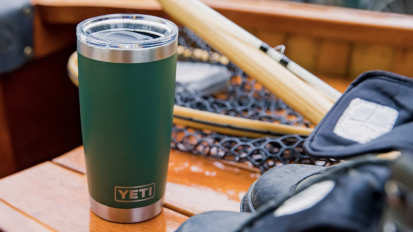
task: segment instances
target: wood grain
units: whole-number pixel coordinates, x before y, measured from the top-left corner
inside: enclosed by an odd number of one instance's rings
[[[293,60],[311,70],[319,73],[354,77],[364,71],[384,67],[387,71],[387,63],[383,67],[383,61],[379,59],[369,59],[368,64],[359,65],[353,62],[351,66],[346,64],[352,60],[360,60],[351,55],[348,44],[366,44],[380,46],[384,45],[403,50],[413,48],[411,41],[413,37],[413,16],[318,5],[278,1],[226,0],[205,0],[204,2],[234,22],[252,32],[274,47],[283,41],[284,37],[295,36],[310,38],[316,38],[317,42],[321,44],[317,53],[318,58],[314,60],[313,51],[307,54],[293,55]],[[35,48],[35,57],[42,57],[56,51],[75,44],[74,26],[81,21],[94,16],[115,13],[137,13],[154,15],[170,19],[155,0],[120,0],[116,1],[104,0],[33,0],[32,2],[36,7],[34,34]],[[411,76],[410,65],[399,64],[399,59],[405,57],[403,52],[390,60],[394,65],[394,71]],[[307,41],[297,47],[287,46],[287,54],[292,50],[302,50],[302,47],[313,49]],[[355,47],[356,54],[359,47]],[[345,54],[338,56],[333,54]]]
[[[239,202],[250,186],[260,176],[257,172],[252,172],[241,167],[235,167],[231,165],[214,160],[177,151],[171,149],[168,171],[166,195],[165,196],[165,205],[170,208],[189,216],[203,212],[214,210],[218,210],[239,211]],[[79,147],[53,160],[54,163],[64,166],[80,173],[84,173],[85,169],[85,164],[83,147]]]
[[[22,213],[5,203],[0,200],[0,231],[10,232],[17,231],[43,232],[50,231],[55,231],[38,222],[34,219]]]
[[[257,34],[257,36],[258,38],[272,47],[274,47],[280,45],[285,44],[286,38],[286,34],[274,31],[266,30],[259,30]]]
[[[12,72],[1,75],[4,109],[11,138],[14,157],[18,171],[22,170],[45,161],[50,160],[82,144],[79,111],[79,95],[78,90],[70,81],[67,75],[66,63],[69,56],[75,49],[75,47],[69,47],[62,51],[53,54],[43,58],[32,60],[19,69]],[[6,144],[0,143],[0,150]]]
[[[319,78],[339,91],[339,92],[344,93],[347,88],[348,88],[352,81],[351,79],[345,78],[341,76],[323,75],[321,74],[317,76],[319,77]]]
[[[258,34],[258,30],[254,27],[252,28],[245,28],[245,30],[249,32],[251,34],[255,36],[259,35]]]
[[[77,173],[57,165],[50,162],[46,162],[36,166],[0,180],[0,199],[6,202],[15,208],[58,231],[160,231],[174,231],[187,217],[165,208],[160,216],[146,222],[134,224],[120,224],[108,222],[95,216],[90,210],[89,205],[89,199],[85,175]]]
[[[413,16],[360,10],[345,8],[277,1],[229,0],[206,0],[204,2],[238,24],[245,28],[262,29],[277,32],[297,33],[325,38],[378,43],[385,43],[393,45],[413,47],[409,39],[413,37]],[[76,24],[87,17],[106,13],[105,9],[113,8],[120,12],[127,9],[160,11],[162,7],[154,0],[120,0],[116,1],[104,0],[33,0],[32,3],[40,7],[40,12],[45,23]],[[65,11],[71,8],[76,10],[71,10],[72,14]]]
[[[245,136],[253,138],[267,136],[269,132],[273,134],[291,134],[308,135],[314,130],[311,128],[307,128],[300,126],[288,125],[277,123],[254,120],[207,112],[176,105],[174,107],[174,123],[189,126],[195,128],[212,130],[224,134],[230,134],[241,137]],[[194,119],[195,123],[191,120],[180,120],[178,117]],[[208,123],[215,124],[219,126],[208,125]],[[198,120],[205,123],[199,123],[195,121]],[[240,131],[236,129],[240,127]]]
[[[52,162],[53,162],[67,168],[79,173],[84,174],[86,174],[86,167],[84,154],[84,150],[83,146],[80,146],[67,153],[52,160]]]
[[[364,43],[358,43],[354,45],[351,59],[350,74],[351,78],[355,78],[364,72],[374,70],[378,70],[391,71],[392,69],[394,53],[394,49],[390,46],[386,45],[372,45]]]
[[[413,47],[413,43],[409,42],[413,36],[413,16],[326,6],[277,1],[227,0],[206,0],[204,2],[239,25],[255,33],[266,42],[274,46],[278,45],[284,36],[297,36],[312,37],[322,41],[318,62],[308,55],[300,55],[297,62],[314,71],[313,66],[307,62],[317,62],[317,71],[326,74],[343,75],[350,74],[354,76],[368,68],[353,67],[353,71],[343,72],[343,68],[348,68],[343,64],[343,60],[348,61],[350,54],[345,57],[331,56],[331,50],[322,48],[325,41],[328,48],[340,41],[344,43],[337,47],[337,52],[345,54],[346,47],[345,43],[363,43],[377,45],[384,45],[404,49]],[[34,38],[36,57],[41,57],[75,43],[74,26],[82,20],[99,15],[115,13],[138,13],[154,15],[171,19],[162,10],[160,5],[154,0],[120,0],[116,1],[104,0],[33,0],[32,2],[36,7]],[[370,60],[372,67],[382,66],[381,60]],[[401,70],[406,74],[405,68],[398,68],[394,71]],[[289,46],[287,50],[294,49]]]
[[[325,74],[342,76],[346,76],[349,66],[349,58],[351,50],[351,45],[347,42],[340,41],[334,40],[322,40],[319,45],[317,65],[317,72]]]
[[[67,47],[76,43],[76,36],[75,31],[76,25],[64,24],[65,25],[52,24],[48,24],[43,22],[42,16],[39,12],[39,6],[34,6],[36,7],[33,21],[34,32],[33,30],[34,54],[35,58],[41,58],[52,53],[62,50]]]
[[[76,44],[76,25],[83,20],[100,15],[120,13],[132,13],[145,14],[159,16],[165,18],[169,17],[159,9],[154,10],[149,7],[140,5],[136,6],[136,9],[131,8],[107,7],[85,6],[80,4],[77,6],[58,6],[36,5],[36,8],[34,20],[34,52],[35,58],[41,58],[55,52]],[[59,21],[63,13],[73,22],[69,24],[66,20]],[[130,6],[134,6],[132,3]],[[58,3],[63,3],[63,1]]]
[[[288,33],[295,34],[298,32],[303,35],[333,39],[339,39],[349,41],[358,41],[387,44],[391,45],[412,47],[412,44],[408,44],[413,32],[413,16],[369,11],[338,7],[325,6],[313,4],[306,4],[283,1],[221,0],[206,0],[204,2],[238,24],[246,28],[251,27]],[[393,36],[401,36],[396,38]]]
[[[286,49],[285,54],[292,60],[304,68],[311,72],[315,72],[319,51],[319,44],[316,38],[307,36],[297,35],[289,35],[287,39],[286,45]]]
[[[413,77],[413,49],[402,48],[398,48],[395,52],[395,57],[393,61],[393,69],[392,71],[405,76]]]
[[[17,171],[16,161],[14,155],[11,138],[10,130],[6,114],[4,103],[4,97],[2,89],[2,81],[0,78],[0,178],[11,174]]]

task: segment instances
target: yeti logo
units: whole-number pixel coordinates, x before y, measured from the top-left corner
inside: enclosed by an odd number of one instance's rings
[[[115,189],[115,201],[120,202],[136,202],[148,200],[154,197],[155,193],[155,183],[153,183],[148,185],[129,187],[124,187],[116,186]]]

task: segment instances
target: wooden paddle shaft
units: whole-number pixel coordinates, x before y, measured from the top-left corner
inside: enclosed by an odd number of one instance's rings
[[[199,35],[207,42],[216,49],[224,54],[235,64],[257,80],[278,97],[282,99],[285,103],[297,111],[314,124],[317,125],[332,106],[332,102],[313,88],[308,85],[264,53],[258,50],[254,47],[232,36],[219,27],[213,26],[219,23],[219,18],[212,17],[196,5],[187,0],[158,0],[161,4],[166,12]]]
[[[225,115],[202,111],[181,106],[175,105],[174,108],[174,123],[175,123],[201,129],[208,129],[222,133],[239,136],[258,137],[273,136],[276,134],[282,134],[280,135],[291,134],[308,135],[314,130],[311,128],[307,128],[300,126],[287,125],[278,123],[261,121]],[[190,120],[181,120],[185,118]]]
[[[214,25],[217,27],[221,27],[221,30],[225,30],[227,32],[232,34],[232,36],[237,38],[253,46],[258,49],[261,49],[263,45],[263,47],[267,55],[268,55],[276,61],[283,64],[290,71],[299,77],[303,80],[311,84],[317,89],[322,92],[330,98],[335,102],[341,95],[341,93],[321,80],[317,77],[300,66],[294,62],[290,60],[283,54],[270,47],[262,41],[247,31],[228,19],[211,8],[202,2],[198,0],[188,0],[198,8],[203,11],[209,15],[209,17],[213,17],[219,23]]]

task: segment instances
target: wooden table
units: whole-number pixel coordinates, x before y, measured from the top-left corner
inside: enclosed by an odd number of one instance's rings
[[[261,174],[245,168],[238,167],[212,159],[171,150],[165,199],[165,206],[163,212],[154,219],[139,224],[120,224],[108,222],[97,217],[89,208],[89,198],[85,173],[85,164],[83,147],[79,147],[49,162],[45,162],[0,180],[0,230],[9,231],[157,231],[173,231],[190,216],[206,211],[217,210],[239,211],[239,202],[250,186]]]

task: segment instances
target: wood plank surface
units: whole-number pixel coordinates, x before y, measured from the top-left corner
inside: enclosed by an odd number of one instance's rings
[[[1,75],[3,103],[7,126],[10,133],[14,158],[17,171],[23,170],[32,166],[52,159],[82,144],[79,110],[79,97],[78,88],[72,84],[67,75],[67,60],[70,55],[77,48],[73,46],[62,51],[43,58],[30,61],[21,68]],[[0,143],[0,151],[6,144]],[[4,163],[0,159],[0,167]]]
[[[258,173],[252,172],[241,167],[237,167],[214,160],[177,151],[171,150],[170,155],[165,202],[166,207],[170,208],[189,216],[203,212],[215,210],[239,211],[239,202],[250,186],[260,176]],[[79,147],[68,153],[53,160],[54,163],[64,166],[82,174],[85,173],[85,164],[83,147]]]
[[[316,69],[316,65],[318,57],[319,51],[319,42],[313,37],[298,35],[289,35],[287,39],[286,46],[286,50],[285,52],[286,56],[304,68],[313,73]]]
[[[258,38],[272,47],[285,44],[286,38],[286,34],[274,31],[268,30],[259,30],[257,34],[257,36]]]
[[[330,75],[346,76],[349,68],[349,58],[351,50],[351,46],[348,42],[329,40],[322,40],[320,42],[318,54],[317,67],[317,71],[323,73]]]
[[[35,58],[40,58],[55,52],[62,50],[67,47],[76,43],[76,36],[75,31],[76,25],[64,24],[65,25],[52,24],[48,24],[43,21],[42,16],[39,11],[41,7],[36,6],[33,22],[34,31],[33,32],[34,54]]]
[[[307,4],[283,1],[221,0],[206,0],[205,2],[213,8],[221,12],[229,18],[238,23],[244,27],[255,27],[258,29],[270,29],[280,32],[286,32],[294,34],[298,33],[304,35],[333,39],[338,39],[350,41],[360,41],[412,47],[409,36],[413,31],[413,16],[361,10],[339,7],[325,6],[313,4]],[[391,38],[395,35],[390,33],[394,33],[401,37],[395,38]]]
[[[52,229],[38,222],[34,219],[20,212],[4,202],[0,201],[0,231],[10,232],[17,231],[44,232],[49,231],[53,231]]]
[[[152,231],[157,232],[174,231],[188,217],[165,208],[160,215],[152,220],[141,223],[133,224],[124,224],[112,223],[99,218],[91,212],[89,204],[89,197],[85,175],[73,171],[62,167],[51,162],[46,162],[33,167],[0,180],[0,199],[16,209],[24,213],[42,223],[58,231]]]
[[[351,78],[355,78],[364,72],[374,70],[378,70],[391,71],[393,67],[394,48],[388,45],[373,45],[365,43],[356,43],[353,48],[351,60],[350,75]]]
[[[413,49],[399,48],[397,48],[395,54],[395,58],[393,62],[393,69],[392,71],[402,75],[407,75],[405,76],[413,77]]]

